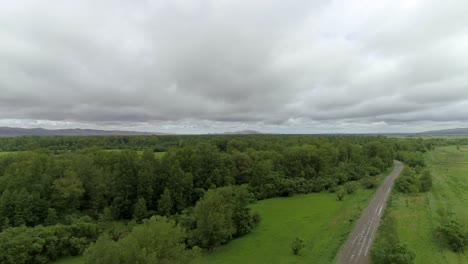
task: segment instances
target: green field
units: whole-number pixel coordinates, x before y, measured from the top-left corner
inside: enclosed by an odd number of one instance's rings
[[[416,258],[415,263],[422,264],[430,263],[434,264],[441,263],[468,263],[468,259],[467,255],[454,253],[449,249],[441,246],[434,237],[434,229],[439,225],[441,217],[445,215],[450,215],[454,217],[462,223],[468,226],[468,212],[467,208],[468,198],[468,147],[461,147],[459,151],[455,146],[438,148],[426,154],[426,161],[433,176],[433,187],[431,191],[427,193],[408,195],[394,192],[390,212],[397,220],[397,227],[400,239],[403,244],[407,244],[416,254]]]

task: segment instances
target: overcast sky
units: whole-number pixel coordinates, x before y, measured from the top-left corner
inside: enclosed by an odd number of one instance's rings
[[[1,0],[0,5],[0,126],[63,128],[72,127],[190,133],[216,132],[248,129],[285,133],[398,132],[468,126],[468,0],[354,0],[332,1],[310,0],[234,0],[230,1],[220,0],[153,0],[149,1],[109,0],[50,1],[46,0]]]

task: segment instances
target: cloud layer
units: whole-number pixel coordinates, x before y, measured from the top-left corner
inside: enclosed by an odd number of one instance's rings
[[[60,1],[8,0],[0,2],[0,125],[62,127],[135,128],[190,133],[199,133],[242,128],[256,128],[274,132],[344,132],[414,131],[434,127],[462,126],[467,122],[468,90],[468,1],[455,0],[448,3],[436,0],[372,1],[368,0],[340,1],[301,0],[247,1],[206,0],[194,1],[169,0],[147,1]]]

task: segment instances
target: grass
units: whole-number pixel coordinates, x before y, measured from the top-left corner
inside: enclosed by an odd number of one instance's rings
[[[425,154],[429,169],[433,176],[433,187],[431,191],[427,193],[408,195],[395,192],[388,212],[393,215],[397,221],[397,228],[400,240],[403,244],[407,244],[416,254],[415,264],[421,264],[430,263],[434,264],[441,263],[458,263],[456,264],[468,263],[468,257],[461,253],[455,253],[446,247],[440,244],[434,237],[434,229],[439,225],[442,218],[448,216],[454,217],[462,223],[468,226],[468,211],[466,205],[468,201],[468,147],[461,147],[459,151],[455,146],[439,147],[434,151]]]
[[[204,255],[196,264],[241,263],[246,264],[253,263],[257,264],[266,263],[273,264],[278,263],[319,263],[323,264],[334,263],[338,251],[347,238],[361,212],[367,205],[375,190],[358,189],[354,194],[345,196],[344,201],[338,201],[334,193],[315,193],[290,197],[276,198],[260,201],[252,205],[252,211],[260,214],[261,222],[251,233],[231,241],[227,244],[215,249],[212,253]],[[298,236],[305,241],[305,247],[297,257],[293,255],[290,248],[290,244]],[[83,257],[64,258],[54,264],[83,264]],[[382,175],[390,174],[392,167]],[[383,180],[384,176],[379,176],[379,182]]]

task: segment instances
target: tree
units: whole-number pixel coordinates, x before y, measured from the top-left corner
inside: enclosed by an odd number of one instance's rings
[[[294,255],[298,255],[300,252],[305,246],[304,241],[301,239],[297,237],[291,242],[291,249]]]
[[[336,191],[336,195],[338,200],[340,201],[344,198],[346,194],[346,190],[342,187],[339,187]]]
[[[417,176],[415,171],[409,168],[405,168],[401,174],[395,181],[395,187],[399,192],[406,193],[416,193],[419,191],[420,185],[419,179]]]
[[[214,247],[222,244],[230,240],[235,233],[236,229],[232,220],[232,211],[229,207],[231,206],[226,199],[218,189],[213,190],[209,190],[204,196],[196,205],[194,209],[194,216],[196,220],[196,228],[193,232],[194,238],[197,244],[212,251]]]
[[[84,262],[87,263],[114,264],[122,264],[120,254],[122,250],[120,244],[110,239],[106,234],[102,234],[98,239],[95,244],[93,244],[85,251],[84,258]]]
[[[468,245],[468,233],[462,224],[452,219],[447,223],[443,224],[436,229],[443,242],[444,240],[446,244],[450,246],[451,249],[455,252],[463,252],[466,245]]]
[[[359,188],[359,184],[357,182],[351,181],[353,182],[347,182],[344,186],[345,189],[347,194],[352,194]]]
[[[146,200],[143,198],[139,198],[137,202],[134,207],[133,218],[135,220],[139,223],[145,218],[148,216],[148,212],[146,204]]]
[[[399,244],[397,244],[387,248],[384,252],[384,258],[380,261],[376,261],[376,264],[413,264],[416,256],[414,252],[407,247],[407,246]]]
[[[57,223],[59,219],[56,210],[52,208],[49,208],[48,211],[46,219],[44,220],[44,224],[47,225],[52,225],[57,224]]]
[[[420,178],[420,191],[423,192],[427,192],[431,190],[432,186],[432,177],[430,172],[428,171],[424,171],[422,176]]]
[[[211,250],[215,247],[224,243],[235,237],[248,233],[258,221],[252,215],[248,206],[253,200],[253,195],[249,192],[245,186],[228,186],[207,191],[203,197],[195,206],[193,213],[193,218],[195,222],[195,227],[192,233],[193,234],[192,241],[195,244],[207,249]]]
[[[135,226],[130,234],[126,237],[114,243],[108,236],[102,236],[92,245],[85,251],[85,263],[119,264],[130,263],[150,264],[155,263],[189,263],[195,259],[200,255],[200,251],[197,247],[190,249],[187,248],[184,242],[187,236],[185,231],[173,221],[161,216],[154,216],[149,219],[144,221],[143,224]]]
[[[169,216],[171,213],[173,206],[171,195],[170,191],[166,188],[165,188],[163,193],[162,193],[160,198],[158,201],[158,210],[161,215],[165,216]]]
[[[52,185],[53,192],[52,193],[52,200],[54,207],[60,210],[60,211],[75,210],[79,208],[81,204],[81,200],[83,195],[85,191],[83,187],[83,184],[75,172],[66,172],[65,176],[61,178],[55,179]]]
[[[362,184],[365,188],[370,189],[375,188],[377,185],[375,178],[369,176],[365,176],[367,177],[362,178]]]

